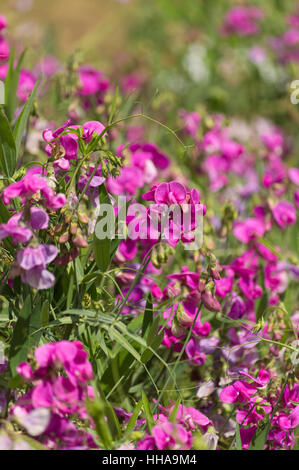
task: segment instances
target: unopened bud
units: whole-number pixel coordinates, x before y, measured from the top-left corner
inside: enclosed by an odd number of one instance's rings
[[[211,290],[207,290],[207,288],[203,293],[201,299],[206,309],[212,312],[217,312],[221,311],[221,306],[219,302],[216,298],[212,293]]]

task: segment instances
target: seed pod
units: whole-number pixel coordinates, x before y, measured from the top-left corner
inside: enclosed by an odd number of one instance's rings
[[[76,235],[76,234],[78,230],[78,226],[77,222],[71,222],[70,227],[70,231],[72,235]]]
[[[175,316],[172,323],[171,330],[172,335],[176,337],[177,338],[181,337],[184,333],[185,332],[184,328],[180,325],[176,317],[177,316]]]
[[[74,245],[75,245],[80,248],[84,248],[88,247],[88,243],[87,242],[83,237],[81,234],[77,234],[77,235],[73,240]]]
[[[59,243],[63,244],[67,242],[69,239],[69,232],[65,232],[64,234],[60,236],[59,241]]]
[[[211,291],[206,289],[203,293],[201,299],[206,309],[212,312],[217,312],[221,311],[221,306],[219,302],[216,298],[212,293]]]

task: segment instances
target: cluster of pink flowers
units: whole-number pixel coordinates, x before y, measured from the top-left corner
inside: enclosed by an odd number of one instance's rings
[[[234,33],[240,36],[251,36],[257,34],[259,31],[259,21],[264,18],[264,13],[262,9],[252,6],[237,6],[230,9],[226,15],[223,30],[225,34],[230,34]]]
[[[47,178],[43,176],[43,171],[41,167],[36,167],[28,170],[25,176],[20,180],[8,186],[4,189],[2,197],[3,201],[6,205],[11,206],[14,213],[8,222],[0,225],[0,238],[1,240],[11,236],[13,243],[20,246],[16,257],[16,261],[12,267],[10,273],[10,280],[20,275],[23,282],[37,289],[46,289],[54,285],[55,281],[54,275],[46,269],[47,265],[56,258],[58,251],[55,245],[44,245],[39,243],[39,239],[36,232],[47,229],[49,225],[49,216],[48,211],[55,211],[63,207],[66,202],[66,196],[63,194],[55,194]],[[16,208],[14,202],[19,199],[24,210],[15,212]]]
[[[53,166],[55,170],[70,170],[70,160],[77,160],[79,145],[79,136],[73,131],[81,130],[84,143],[90,143],[94,137],[100,137],[104,132],[105,126],[97,121],[86,122],[83,126],[74,125],[70,125],[71,121],[69,120],[56,130],[46,129],[43,133],[43,140],[47,143],[45,150],[48,156],[54,158]]]
[[[143,143],[145,144],[135,143],[130,145],[128,149],[123,148],[126,146],[122,145],[117,149],[117,154],[121,159],[126,159],[126,163],[125,167],[121,169],[119,177],[115,178],[110,177],[107,181],[107,185],[108,189],[112,194],[119,195],[136,196],[137,190],[146,184],[150,184],[157,179],[158,174],[167,174],[166,172],[169,166],[170,162],[169,158],[162,152],[158,149],[156,145],[150,142]]]
[[[260,369],[257,378],[243,371],[239,371],[241,375],[245,376],[248,380],[239,380],[224,388],[220,393],[220,398],[223,403],[237,403],[237,407],[236,419],[240,426],[240,432],[243,449],[248,449],[250,443],[258,428],[259,423],[264,419],[266,415],[271,416],[272,421],[271,428],[267,437],[267,444],[270,449],[289,449],[293,447],[294,443],[294,430],[299,424],[299,406],[293,403],[298,402],[299,387],[296,383],[290,388],[288,384],[283,391],[281,403],[277,403],[281,391],[277,389],[275,394],[269,393],[267,386],[272,378],[267,370]]]
[[[154,416],[155,424],[152,429],[151,433],[138,442],[137,449],[140,450],[187,450],[192,448],[193,438],[194,440],[192,433],[198,430],[205,435],[209,427],[213,428],[213,425],[209,418],[197,410],[192,407],[188,408],[180,404],[179,406],[175,422],[170,421],[170,416],[173,410],[174,406],[166,409],[160,406],[162,412]]]
[[[10,50],[9,45],[6,39],[3,34],[3,33],[7,26],[7,22],[4,16],[0,15],[0,63],[6,61],[9,57]]]
[[[10,408],[11,416],[17,420],[29,433],[39,439],[41,443],[50,449],[84,449],[96,447],[91,435],[84,430],[76,426],[70,416],[76,416],[80,421],[88,419],[86,408],[86,398],[94,398],[93,388],[88,384],[93,377],[92,368],[82,344],[78,341],[62,341],[55,343],[50,343],[36,348],[34,356],[37,365],[34,369],[29,363],[23,362],[16,369],[24,381],[33,386]],[[40,427],[33,426],[39,416]]]

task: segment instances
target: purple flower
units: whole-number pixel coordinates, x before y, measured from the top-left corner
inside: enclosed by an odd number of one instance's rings
[[[58,251],[54,245],[39,245],[35,247],[30,246],[18,252],[17,257],[17,261],[21,271],[22,281],[32,287],[40,290],[49,288],[53,286],[55,282],[55,276],[46,269],[46,265],[56,258]]]
[[[0,240],[1,240],[9,236],[11,236],[14,244],[21,243],[26,243],[30,240],[33,235],[31,230],[24,225],[20,225],[20,221],[22,217],[22,213],[16,214],[11,217],[7,224],[0,224]]]

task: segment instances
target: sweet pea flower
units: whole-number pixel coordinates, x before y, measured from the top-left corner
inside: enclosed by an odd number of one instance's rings
[[[32,238],[33,234],[31,230],[25,226],[20,224],[20,220],[23,214],[16,214],[11,217],[9,221],[5,224],[0,224],[0,238],[1,240],[9,236],[11,236],[14,244],[21,243],[26,243]]]
[[[299,186],[299,169],[297,168],[290,168],[288,172],[288,176],[291,182],[292,182],[296,185]]]
[[[239,240],[244,243],[248,243],[257,237],[263,237],[265,232],[265,226],[264,222],[260,219],[256,218],[249,218],[244,221],[240,222],[235,222],[233,230],[234,236]]]
[[[0,35],[0,63],[8,60],[10,52],[10,49],[8,43],[6,39]]]
[[[1,31],[7,27],[7,22],[6,18],[2,15],[0,15],[0,31]]]
[[[264,13],[261,9],[256,7],[237,6],[231,9],[230,9],[225,18],[225,21],[223,29],[226,34],[230,34],[234,33],[243,36],[249,36],[257,34],[259,32],[259,28],[258,21],[264,17]]]
[[[109,177],[107,181],[108,189],[109,192],[116,195],[120,195],[125,194],[129,196],[136,195],[137,189],[142,187],[144,183],[143,180],[143,176],[142,171],[138,168],[131,166],[126,166],[128,167],[121,168],[119,176],[115,178]]]
[[[183,426],[169,422],[165,422],[158,425],[155,425],[152,429],[152,435],[154,439],[157,450],[163,450],[170,449],[168,450],[183,449],[190,449],[192,442],[192,434],[186,430]]]
[[[25,69],[22,69],[20,73],[19,84],[18,83],[17,95],[19,99],[21,102],[25,102],[30,94],[32,92],[36,82],[36,79],[34,75],[29,71]]]
[[[257,391],[257,389],[255,386],[244,381],[237,381],[232,385],[230,385],[221,390],[220,395],[220,400],[226,403],[233,403],[237,401],[244,402],[248,401]]]
[[[78,71],[80,84],[79,83],[78,94],[84,97],[92,95],[95,95],[99,93],[105,93],[108,89],[110,85],[108,80],[103,76],[103,73],[88,65],[85,65],[80,67]]]
[[[284,230],[287,226],[295,224],[296,220],[296,210],[294,206],[288,201],[281,201],[276,204],[272,210],[272,213],[275,220],[280,227]]]
[[[83,139],[87,141],[85,142],[90,142],[94,136],[99,136],[104,133],[103,132],[105,128],[103,124],[98,121],[88,121],[90,122],[86,122],[83,126]]]
[[[12,200],[18,197],[22,199],[22,202],[29,201],[39,191],[42,197],[41,201],[50,209],[56,210],[64,206],[66,202],[66,196],[63,194],[58,194],[56,195],[49,185],[47,179],[41,175],[42,170],[39,166],[28,170],[24,178],[6,187],[3,192],[3,202],[8,205]]]
[[[55,278],[53,274],[46,269],[47,264],[48,264],[56,258],[58,251],[54,245],[39,245],[35,248],[30,246],[18,252],[17,257],[17,261],[18,265],[21,270],[21,276],[24,283],[31,285],[31,287],[38,289],[47,289],[53,286],[55,282]]]
[[[289,431],[289,430],[297,428],[299,425],[299,406],[296,406],[292,412],[287,416],[285,415],[281,415],[278,420],[279,422],[280,427],[285,431]]]
[[[186,190],[184,186],[178,182],[174,181],[170,183],[163,183],[159,184],[155,191],[154,197],[157,204],[164,204],[162,203],[171,204],[180,204],[184,202],[186,198],[187,194]]]

